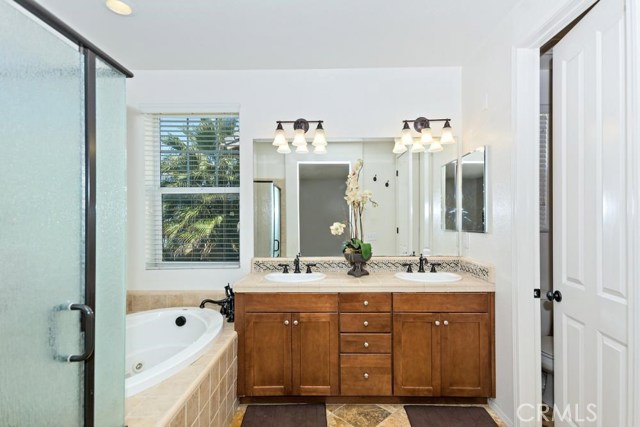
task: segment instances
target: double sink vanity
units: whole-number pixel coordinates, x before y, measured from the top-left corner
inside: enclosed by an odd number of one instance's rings
[[[299,396],[319,396],[328,401],[350,401],[359,396],[359,401],[388,399],[405,400],[411,397],[482,400],[495,395],[494,332],[494,290],[492,269],[455,256],[443,261],[447,271],[437,273],[399,273],[406,259],[389,257],[370,261],[370,275],[359,278],[349,277],[338,259],[326,258],[312,274],[279,273],[276,264],[263,260],[254,260],[252,273],[235,284],[235,327],[238,333],[238,395],[246,400],[258,400],[285,396],[284,400]]]

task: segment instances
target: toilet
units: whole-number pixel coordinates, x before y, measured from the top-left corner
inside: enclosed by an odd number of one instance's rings
[[[553,336],[543,336],[541,342],[542,388],[542,400],[545,405],[553,406],[553,392],[554,384],[553,386],[554,356],[554,349]]]

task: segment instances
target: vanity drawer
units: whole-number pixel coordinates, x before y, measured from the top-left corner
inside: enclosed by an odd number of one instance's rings
[[[338,294],[312,293],[247,293],[242,295],[246,312],[259,312],[263,313],[272,312],[338,312]]]
[[[393,298],[393,302],[394,312],[450,312],[473,313],[483,313],[489,311],[489,295],[486,293],[394,293]]]
[[[343,333],[340,337],[340,349],[341,353],[391,353],[391,334],[353,334]]]
[[[373,313],[340,313],[340,330],[341,332],[384,333],[390,333],[392,328],[391,325],[391,314]]]
[[[374,396],[390,396],[392,393],[391,355],[341,355],[341,395]]]
[[[341,293],[339,296],[339,304],[341,312],[391,312],[391,293]]]

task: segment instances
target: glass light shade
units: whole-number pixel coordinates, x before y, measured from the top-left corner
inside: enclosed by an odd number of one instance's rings
[[[317,147],[318,146],[326,146],[327,144],[325,133],[324,129],[320,128],[316,129],[313,142],[312,145]]]
[[[294,139],[292,144],[297,147],[300,146],[305,145],[306,147],[307,142],[305,137],[305,133],[304,129],[299,128],[301,129],[296,129],[294,132]]]
[[[309,152],[307,144],[305,143],[306,144],[297,146],[296,150],[294,151],[297,153],[307,153]]]
[[[413,142],[413,138],[411,130],[408,126],[405,126],[401,132],[401,136],[402,142],[406,145],[411,145]]]
[[[326,145],[317,145],[316,147],[315,145],[314,153],[317,154],[326,154],[327,152]]]
[[[432,142],[428,150],[426,150],[430,153],[434,153],[443,151],[443,148],[440,142],[436,141]]]
[[[395,154],[401,154],[407,151],[407,147],[404,145],[400,139],[396,139],[396,141],[394,147],[392,151]]]
[[[416,141],[414,141],[414,142],[411,149],[412,153],[417,153],[424,152],[425,150],[425,146],[418,140]]]
[[[288,142],[285,141],[285,144],[278,146],[277,153],[286,154],[291,153],[291,150],[289,146]]]
[[[421,130],[421,143],[424,144],[430,144],[433,140],[432,132],[430,127],[426,127]]]
[[[107,0],[106,5],[111,11],[117,14],[125,16],[132,14],[132,9],[129,5],[124,2],[120,0]]]
[[[440,144],[451,144],[455,142],[453,136],[452,129],[448,121],[446,121],[444,126],[440,138]]]
[[[286,138],[284,129],[280,128],[279,128],[275,131],[275,135],[273,143],[274,146],[281,146],[287,144],[288,144]]]

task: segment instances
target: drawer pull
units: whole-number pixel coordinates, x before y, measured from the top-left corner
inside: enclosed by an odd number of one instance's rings
[[[364,376],[365,381],[366,380],[369,378],[369,374],[368,373],[364,373],[363,378]]]
[[[363,304],[365,305],[363,306],[368,306],[369,304],[369,303],[366,299]]]
[[[299,324],[298,320],[294,320],[293,323],[294,326],[297,326]]]
[[[448,326],[449,324],[450,323],[446,320],[443,322],[445,326]]]
[[[368,348],[369,347],[369,343],[368,342],[364,342],[364,348]]]
[[[368,327],[369,323],[369,322],[365,320],[363,323],[364,327]]]
[[[435,325],[438,326],[440,326],[440,321],[435,321]]]
[[[289,325],[289,321],[287,320],[285,320],[284,323],[285,326],[288,326]]]

